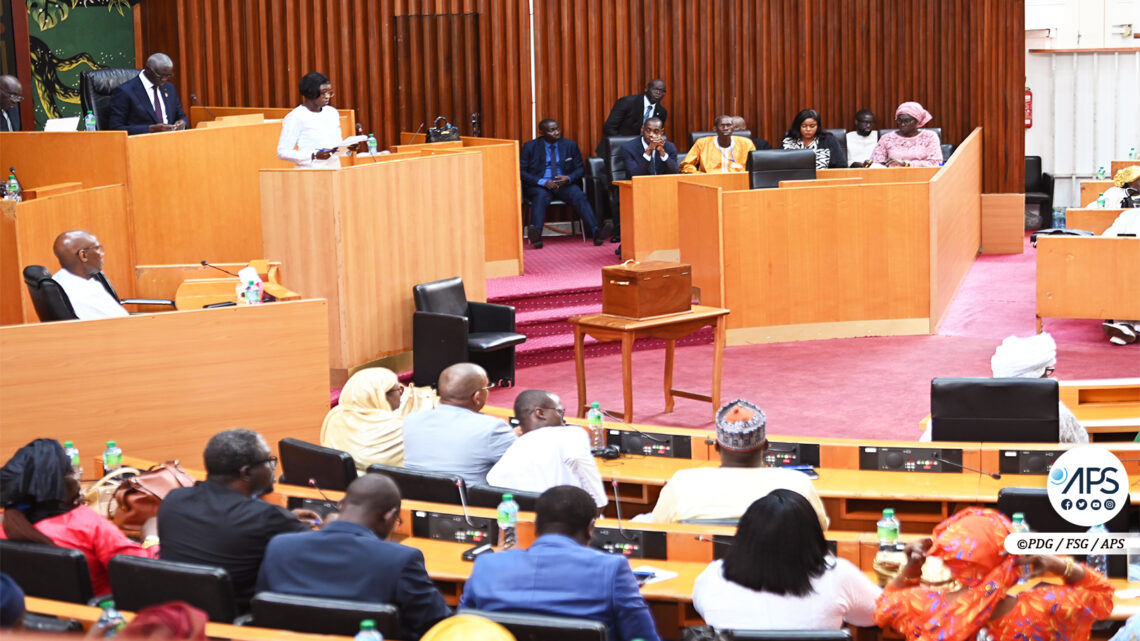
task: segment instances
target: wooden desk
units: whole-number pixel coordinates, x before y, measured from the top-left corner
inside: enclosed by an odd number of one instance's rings
[[[1036,261],[1036,327],[1041,332],[1043,318],[1124,319],[1140,319],[1140,280],[1120,276],[1128,274],[1140,274],[1140,238],[1122,237],[1118,238],[1058,236],[1038,237]]]
[[[1086,207],[1091,204],[1094,204],[1100,194],[1115,186],[1111,178],[1104,180],[1081,180],[1079,191],[1080,197],[1079,206]]]
[[[624,411],[621,418],[628,422],[633,420],[632,367],[632,353],[635,339],[645,337],[666,339],[666,349],[664,373],[665,413],[674,409],[674,395],[712,403],[714,415],[720,406],[721,370],[725,337],[725,318],[731,310],[694,305],[692,310],[686,313],[641,320],[626,318],[604,314],[592,314],[569,318],[574,328],[578,402],[577,416],[584,417],[587,404],[584,352],[584,336],[589,335],[602,342],[621,340]],[[713,326],[715,334],[714,347],[713,379],[711,396],[674,389],[672,385],[675,341],[709,325]]]
[[[1124,210],[1119,208],[1115,209],[1083,208],[1068,208],[1065,213],[1066,218],[1065,225],[1067,229],[1072,229],[1088,231],[1101,236]]]
[[[648,176],[636,176],[629,180],[614,181],[619,193],[622,237],[622,259],[680,261],[681,235],[680,229],[690,232],[692,227],[681,221],[678,198],[678,185],[683,184],[696,184],[713,186],[736,190],[748,189],[748,175],[744,173],[721,173],[717,174],[683,174]]]

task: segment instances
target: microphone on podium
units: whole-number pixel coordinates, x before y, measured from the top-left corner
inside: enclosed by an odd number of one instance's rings
[[[421,123],[411,139],[409,141],[407,144],[411,144],[414,143],[415,137],[418,136],[423,129],[427,121]]]
[[[996,480],[1000,480],[1003,476],[999,473],[986,472],[982,470],[967,466],[960,463],[937,457],[930,457],[935,460],[944,464],[954,466],[964,470],[969,471],[988,476]]]
[[[194,93],[189,93],[191,99],[199,106],[206,110],[213,119],[217,121],[217,116],[207,107],[202,103]]]
[[[634,540],[635,538],[624,530],[623,525],[618,487],[618,478],[611,478],[611,484],[614,495],[614,502],[616,513],[616,518],[618,527],[618,531],[621,536],[627,540]]]
[[[220,271],[236,278],[240,278],[239,275],[209,263],[205,260],[201,260],[200,263],[203,266],[209,267],[216,270]]]

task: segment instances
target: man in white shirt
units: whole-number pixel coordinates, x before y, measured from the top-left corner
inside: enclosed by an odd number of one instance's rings
[[[595,460],[590,451],[589,439],[585,430],[578,426],[564,424],[565,411],[557,395],[541,390],[526,390],[516,398],[514,410],[522,434],[508,449],[487,474],[487,482],[496,486],[533,492],[541,492],[558,485],[572,485],[587,491],[600,509],[608,503]]]
[[[128,313],[95,276],[102,271],[104,260],[104,249],[95,236],[84,230],[71,230],[58,235],[53,245],[53,250],[62,268],[52,276],[67,295],[79,320],[86,320],[127,316]]]
[[[761,409],[746,401],[738,400],[721,407],[716,416],[716,447],[721,459],[721,467],[702,467],[679,470],[663,488],[652,514],[652,522],[676,522],[693,519],[724,519],[741,517],[751,504],[776,489],[787,489],[802,495],[814,508],[823,530],[827,530],[829,522],[824,506],[809,477],[799,471],[764,467],[764,456],[768,448],[766,436],[766,417]]]
[[[847,156],[851,168],[869,166],[872,153],[878,142],[878,133],[874,131],[875,121],[874,115],[870,110],[864,109],[855,113],[855,130],[846,133]]]

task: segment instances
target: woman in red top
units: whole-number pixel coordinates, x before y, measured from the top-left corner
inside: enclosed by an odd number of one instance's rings
[[[877,603],[874,622],[882,627],[892,627],[909,640],[932,641],[962,641],[973,638],[984,628],[995,641],[1034,639],[1088,639],[1092,623],[1108,616],[1113,609],[1113,588],[1104,576],[1065,557],[1009,555],[1003,548],[1004,538],[1013,531],[1012,524],[1004,515],[991,509],[968,508],[935,527],[932,538],[914,542],[907,546],[908,563],[884,590]],[[918,585],[926,555],[938,556],[953,576],[958,587],[945,591]],[[1006,593],[1018,580],[1024,565],[1035,574],[1050,573],[1063,579],[1064,585],[1043,585],[1026,590],[1015,596]]]
[[[4,508],[3,523],[0,529],[0,538],[41,543],[79,550],[87,557],[94,593],[98,595],[111,593],[106,565],[113,556],[123,554],[156,558],[158,553],[157,544],[146,548],[125,536],[114,524],[79,502],[79,482],[74,477],[70,461],[59,442],[51,439],[36,439],[16,452],[0,471],[0,501]],[[152,519],[142,529],[148,539],[158,531]]]

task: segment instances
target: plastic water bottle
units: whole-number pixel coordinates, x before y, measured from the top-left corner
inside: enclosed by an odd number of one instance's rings
[[[1086,566],[1106,576],[1107,576],[1107,557],[1103,554],[1090,554],[1086,555]],[[1102,524],[1093,526],[1087,530],[1087,534],[1108,534],[1108,529]]]
[[[1107,172],[1105,167],[1103,164],[1099,166],[1097,174],[1097,178],[1102,180],[1107,178]]]
[[[1053,220],[1053,228],[1063,229],[1066,228],[1066,209],[1059,207],[1054,209]]]
[[[99,632],[99,635],[105,638],[114,637],[126,624],[124,617],[116,610],[114,601],[107,600],[101,603],[102,612],[96,624],[96,628]]]
[[[598,402],[593,402],[590,409],[587,413],[587,423],[591,450],[597,450],[605,448],[604,425],[603,427],[604,415]]]
[[[367,147],[369,155],[376,156],[378,148],[378,144],[377,140],[374,135],[375,134],[369,133],[367,140]]]
[[[361,622],[359,632],[354,636],[354,641],[383,641],[383,636],[376,628],[376,622],[372,619],[366,619]]]
[[[71,463],[74,477],[78,480],[82,479],[82,470],[80,455],[78,448],[75,447],[72,441],[65,441],[64,446],[64,451]]]
[[[97,120],[95,116],[91,110],[89,110],[86,115],[84,119],[84,127],[85,131],[97,131]]]
[[[517,542],[517,527],[519,507],[518,503],[514,501],[513,494],[502,495],[502,501],[498,506],[498,516],[497,520],[499,532],[499,550],[506,550],[513,549]]]
[[[1012,528],[1015,533],[1028,533],[1030,529],[1023,513],[1019,512],[1013,514],[1011,519],[1012,523]],[[1027,578],[1028,566],[1023,566],[1018,583],[1023,584],[1027,583]]]
[[[5,186],[4,193],[4,199],[19,202],[22,200],[22,196],[19,184],[14,175],[10,174]]]
[[[107,442],[107,446],[103,454],[103,461],[104,473],[108,473],[122,467],[122,450],[117,446],[116,441],[112,440]]]
[[[1133,160],[1137,159],[1137,154],[1135,146],[1131,147],[1130,148],[1128,156],[1129,159]]]
[[[877,523],[877,535],[879,543],[879,549],[882,551],[895,551],[899,542],[900,530],[900,521],[895,517],[895,513],[893,508],[887,508],[883,510],[883,516]]]
[[[1100,193],[1096,202],[1098,208],[1106,208],[1106,200],[1103,193]]]
[[[239,282],[237,286],[237,303],[240,305],[255,305],[261,303],[264,286],[261,282],[251,280],[244,283]]]

